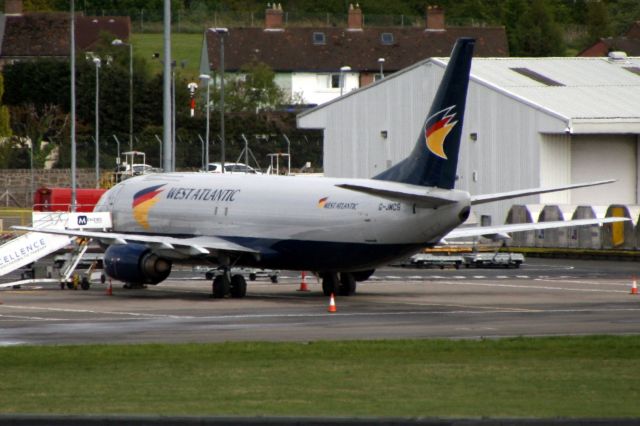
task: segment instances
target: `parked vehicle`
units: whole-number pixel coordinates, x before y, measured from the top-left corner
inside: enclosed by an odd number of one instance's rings
[[[269,278],[273,284],[278,282],[279,270],[262,269],[250,268],[231,268],[231,275],[240,274],[247,277],[251,281],[255,281],[258,277]],[[217,275],[221,273],[218,269],[211,269],[205,272],[205,277],[208,281],[214,279]]]
[[[258,174],[262,174],[260,171],[255,169],[250,166],[243,163],[225,163],[225,168],[224,166],[225,173],[241,173]],[[207,171],[211,173],[222,173],[222,165],[218,161],[213,163],[208,163]]]

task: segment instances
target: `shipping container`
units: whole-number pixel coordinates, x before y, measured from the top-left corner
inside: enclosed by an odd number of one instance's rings
[[[71,211],[71,188],[57,188],[41,187],[35,192],[33,210],[36,211]],[[76,212],[91,212],[94,208],[100,198],[106,191],[105,189],[76,188]]]

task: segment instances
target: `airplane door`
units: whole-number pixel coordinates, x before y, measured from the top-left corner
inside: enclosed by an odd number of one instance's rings
[[[360,211],[358,214],[363,223],[362,224],[362,238],[365,243],[374,243],[378,242],[375,217],[373,215],[369,215],[366,211]]]

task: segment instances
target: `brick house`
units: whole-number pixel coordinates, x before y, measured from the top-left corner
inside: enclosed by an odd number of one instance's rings
[[[276,72],[276,83],[292,98],[307,104],[321,104],[349,91],[369,84],[380,76],[381,64],[384,74],[392,73],[432,56],[448,56],[456,39],[465,36],[477,38],[476,56],[501,57],[508,56],[508,44],[504,27],[449,27],[445,25],[444,9],[434,6],[426,8],[425,27],[368,27],[364,25],[362,8],[350,4],[346,28],[330,27],[285,27],[282,7],[273,5],[266,10],[264,28],[247,27],[230,28],[225,40],[225,72],[238,73],[244,65],[254,62],[264,62]],[[214,31],[206,31],[204,35],[200,71],[205,74],[215,72],[219,67],[219,37]]]
[[[5,8],[4,13],[0,15],[0,66],[14,61],[29,60],[43,58],[64,58],[69,56],[70,48],[70,29],[71,21],[68,13],[23,13],[22,0],[5,0]],[[131,23],[129,17],[113,17],[107,16],[93,17],[77,14],[76,19],[76,47],[78,51],[89,51],[99,39],[101,32],[113,33],[113,37],[128,40],[131,33]]]

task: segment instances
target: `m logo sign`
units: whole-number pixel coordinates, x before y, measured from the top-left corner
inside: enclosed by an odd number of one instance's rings
[[[83,215],[79,215],[77,219],[77,223],[79,226],[83,226],[87,225],[88,221],[88,220],[87,216]]]

